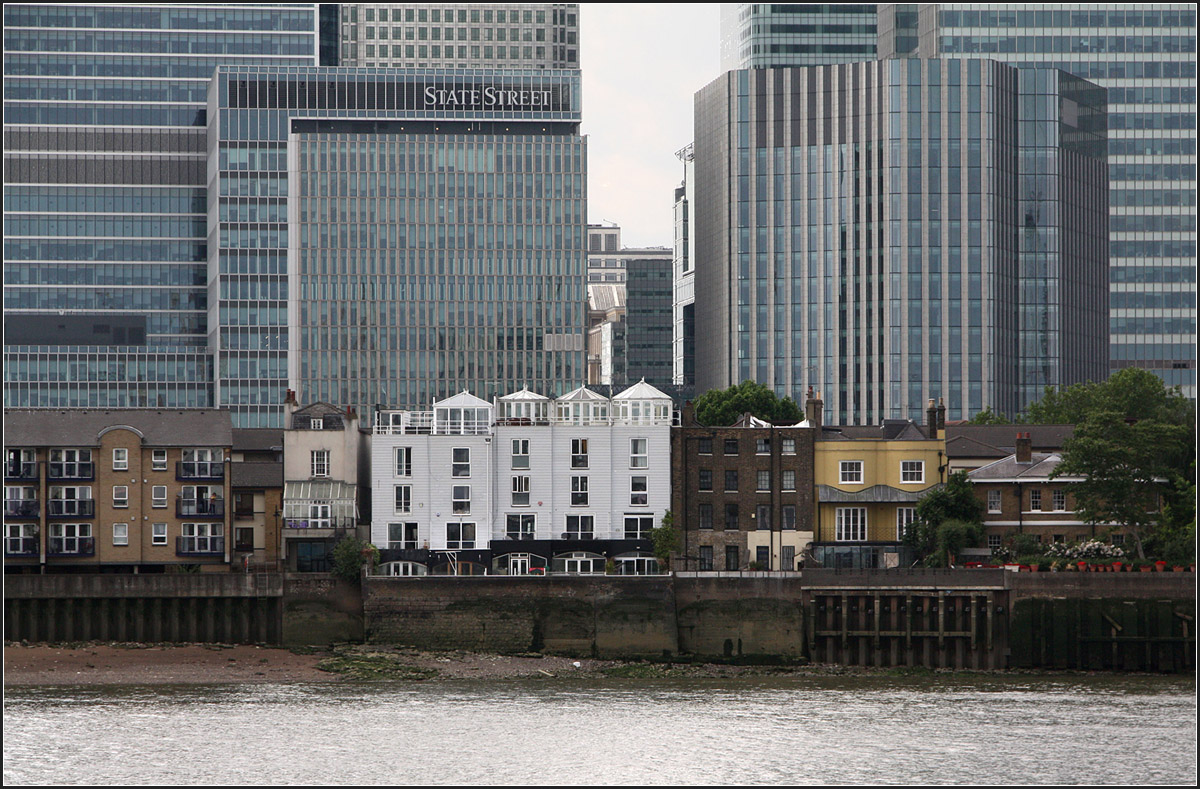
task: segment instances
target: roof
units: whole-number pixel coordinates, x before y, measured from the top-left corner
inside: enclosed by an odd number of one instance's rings
[[[624,283],[589,283],[587,287],[589,310],[606,312],[614,308],[624,308],[626,303],[626,289]]]
[[[570,401],[607,402],[608,398],[590,390],[586,386],[582,386],[558,398],[557,402]]]
[[[520,391],[497,398],[502,401],[548,401],[549,398],[540,394],[528,390],[527,387],[523,387]]]
[[[204,409],[123,409],[101,410],[78,409],[64,410],[34,409],[5,409],[4,414],[5,444],[9,446],[45,446],[58,447],[99,445],[100,435],[109,428],[128,427],[141,435],[143,446],[183,446],[232,447],[232,415],[227,411]]]
[[[771,423],[761,419],[748,412],[746,412],[733,423],[730,427],[751,428],[766,428],[773,427]]]
[[[236,487],[270,487],[277,488],[283,486],[283,462],[232,462],[230,468],[231,486]]]
[[[283,446],[283,431],[275,428],[233,428],[232,433],[232,445],[234,450],[249,451],[270,451],[274,450],[281,451]]]
[[[1032,453],[1030,463],[1018,463],[1015,454],[968,472],[968,478],[973,482],[996,480],[1046,480],[1062,461],[1061,455],[1054,453]],[[1078,481],[1082,478],[1065,476],[1058,478],[1062,481]]]
[[[443,400],[434,402],[434,408],[491,408],[492,404],[475,396],[464,390],[458,394]]]
[[[632,386],[613,396],[612,400],[649,400],[656,399],[669,400],[670,397],[651,385],[645,382],[644,378]]]
[[[903,490],[886,485],[876,485],[857,491],[844,491],[828,485],[817,485],[817,502],[880,503],[907,502],[915,502],[932,490],[941,487],[942,483],[937,484],[917,491]]]
[[[1015,440],[1018,432],[1029,432],[1032,449],[1048,452],[1062,449],[1066,441],[1073,436],[1074,425],[948,425],[946,429],[947,457],[1002,457],[1015,452]]]
[[[930,440],[925,428],[909,420],[884,420],[883,424],[875,425],[822,426],[820,434],[816,437],[818,441],[869,440],[919,441]]]

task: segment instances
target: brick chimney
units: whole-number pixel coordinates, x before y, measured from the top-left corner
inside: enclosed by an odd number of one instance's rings
[[[945,430],[945,418],[946,410],[943,398],[939,397],[938,399],[937,414],[937,428],[940,432]]]
[[[929,436],[936,439],[938,427],[937,409],[935,400],[931,398],[927,400],[926,421],[926,425],[928,429]]]
[[[805,403],[805,418],[815,427],[820,427],[823,423],[823,402],[819,391],[814,394],[813,389],[809,387]]]
[[[289,388],[286,390],[284,402],[285,410],[288,414],[294,413],[295,411],[299,410],[299,406],[295,390]]]
[[[1031,434],[1027,432],[1017,433],[1015,444],[1015,452],[1016,462],[1022,464],[1030,464],[1032,461],[1032,449]]]

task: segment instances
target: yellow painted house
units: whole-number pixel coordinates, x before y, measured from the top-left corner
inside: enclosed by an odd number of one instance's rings
[[[927,425],[919,425],[909,420],[886,420],[880,426],[820,426],[815,442],[814,473],[816,496],[813,554],[819,564],[826,567],[863,568],[908,566],[912,561],[901,541],[906,527],[914,520],[916,503],[925,493],[944,482],[947,474],[944,434],[944,410],[930,402]],[[821,404],[818,396],[805,403],[808,421],[820,425]]]

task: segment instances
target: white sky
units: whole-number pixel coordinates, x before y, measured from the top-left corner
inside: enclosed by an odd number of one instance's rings
[[[682,179],[683,165],[673,154],[692,141],[694,93],[719,75],[719,4],[615,4],[583,3],[580,12],[581,63],[583,86],[583,133],[588,136],[588,222],[614,222],[622,227],[622,244],[629,247],[673,245],[672,192]]]

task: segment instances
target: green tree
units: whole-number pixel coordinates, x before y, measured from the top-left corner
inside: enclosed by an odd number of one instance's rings
[[[983,529],[980,523],[953,519],[943,521],[937,527],[935,533],[935,552],[928,558],[926,563],[941,567],[949,566],[953,564],[957,555],[964,548],[978,546],[983,537]]]
[[[663,568],[668,567],[671,554],[678,551],[680,546],[680,535],[673,522],[673,514],[668,510],[663,516],[659,526],[652,529],[649,535],[652,541],[654,554]]]
[[[1073,436],[1065,443],[1062,463],[1051,473],[1051,478],[1075,476],[1083,478],[1072,486],[1078,516],[1089,523],[1128,528],[1133,535],[1139,559],[1146,558],[1145,546],[1158,540],[1155,530],[1161,523],[1164,502],[1179,501],[1179,488],[1187,489],[1185,455],[1194,441],[1187,427],[1150,418],[1133,421],[1114,409],[1092,413],[1076,424]]]
[[[695,400],[695,413],[697,421],[704,425],[716,427],[731,425],[746,412],[766,421],[774,423],[795,423],[802,419],[801,408],[789,397],[780,398],[766,386],[748,380],[724,390],[709,390]]]
[[[336,545],[333,551],[333,573],[355,584],[360,583],[363,566],[373,567],[379,562],[380,552],[373,544],[352,536],[347,536]]]
[[[951,521],[970,524],[981,524],[983,514],[983,505],[976,497],[966,472],[958,472],[950,475],[946,484],[928,491],[917,503],[915,510],[915,519],[904,534],[904,543],[913,548],[919,558],[928,557],[940,551],[939,528],[944,523]]]
[[[989,407],[975,414],[969,421],[970,424],[979,425],[1007,425],[1013,423],[1009,419],[1002,414],[994,411]]]
[[[1091,415],[1106,411],[1115,412],[1125,419],[1140,420],[1152,419],[1170,424],[1195,425],[1195,408],[1193,403],[1183,395],[1179,387],[1167,388],[1160,379],[1151,372],[1137,368],[1126,368],[1116,372],[1105,382],[1076,384],[1065,387],[1047,387],[1042,398],[1029,406],[1022,421],[1029,424],[1079,424]]]

